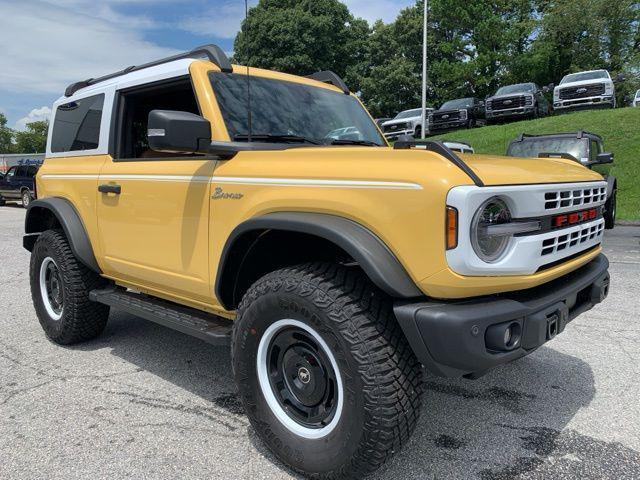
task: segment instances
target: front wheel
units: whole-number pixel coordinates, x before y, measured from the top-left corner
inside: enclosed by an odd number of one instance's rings
[[[416,126],[414,132],[414,138],[417,139],[421,139],[422,137],[422,127],[420,126]]]
[[[268,274],[256,282],[245,295],[239,308],[232,339],[232,367],[241,397],[251,423],[262,439],[278,458],[298,471],[324,478],[359,478],[381,466],[411,436],[419,416],[421,401],[421,369],[394,317],[389,298],[375,288],[360,271],[330,264],[316,263],[287,268]]]
[[[93,289],[103,287],[107,282],[76,259],[64,234],[58,230],[48,230],[41,234],[36,242],[31,256],[30,269],[31,294],[36,313],[42,327],[49,339],[58,344],[71,344],[95,338],[102,332],[106,325],[109,313],[109,307],[89,300],[89,292]]]
[[[605,204],[605,211],[604,216],[606,229],[613,229],[615,225],[615,221],[617,205],[617,188],[614,189],[610,197]]]

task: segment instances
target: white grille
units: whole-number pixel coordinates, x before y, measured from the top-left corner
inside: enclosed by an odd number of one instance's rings
[[[541,257],[566,250],[571,250],[580,251],[583,244],[588,242],[592,245],[594,239],[598,239],[603,235],[604,227],[604,222],[593,225],[588,225],[577,230],[569,232],[566,229],[559,232],[557,236],[543,240],[542,244]]]
[[[545,192],[545,210],[551,210],[561,208],[595,204],[606,200],[606,186],[601,187],[576,189]]]

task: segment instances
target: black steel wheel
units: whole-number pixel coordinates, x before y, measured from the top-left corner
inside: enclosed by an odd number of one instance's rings
[[[232,337],[232,362],[234,377],[249,420],[260,437],[278,458],[293,468],[315,478],[360,478],[380,467],[407,441],[414,429],[420,412],[422,371],[393,314],[391,299],[375,287],[360,270],[327,263],[311,263],[278,270],[264,276],[250,287],[239,306]]]
[[[104,330],[109,314],[109,307],[89,301],[89,292],[93,289],[104,287],[108,282],[80,262],[74,256],[67,239],[62,231],[49,230],[40,234],[32,252],[30,267],[30,279],[32,299],[40,323],[47,336],[57,344],[70,344],[94,338]]]

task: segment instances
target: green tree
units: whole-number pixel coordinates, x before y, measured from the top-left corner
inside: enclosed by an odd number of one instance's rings
[[[474,95],[480,97],[490,94],[503,83],[519,79],[518,70],[526,71],[526,64],[518,65],[514,59],[522,60],[523,55],[530,47],[532,33],[536,25],[532,13],[534,9],[533,0],[470,0],[466,2],[455,0],[430,0],[429,5],[428,46],[428,104],[437,105],[452,98]],[[369,78],[362,81],[363,99],[375,114],[392,114],[404,108],[414,108],[420,105],[422,68],[423,0],[418,0],[415,5],[402,10],[395,21],[391,25],[375,24],[369,39],[371,68]],[[393,104],[395,97],[399,103]]]
[[[7,126],[7,120],[6,116],[2,113],[0,113],[0,154],[5,153],[13,153],[14,150],[13,139],[14,132]]]
[[[47,121],[37,121],[26,124],[26,131],[15,131],[15,151],[21,153],[41,153],[45,151],[46,146],[47,134],[49,125]]]
[[[350,71],[351,81],[359,81],[358,73],[363,66],[361,62],[366,57],[368,26],[366,22],[353,17],[346,6],[337,0],[260,0],[257,6],[250,10],[248,16],[243,22],[234,44],[234,60],[239,63],[252,66],[272,69],[293,74],[304,75],[323,70],[332,70],[344,77]],[[360,85],[351,85],[352,89],[357,90]]]

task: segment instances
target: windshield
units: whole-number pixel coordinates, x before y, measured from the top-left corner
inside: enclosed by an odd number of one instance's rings
[[[557,138],[526,138],[520,142],[513,142],[509,147],[507,155],[517,157],[532,157],[537,158],[540,153],[568,153],[578,160],[588,159],[588,139],[585,138],[581,139],[568,137],[564,138],[555,137]]]
[[[462,98],[448,101],[443,104],[440,108],[441,110],[452,109],[469,108],[473,107],[473,103],[474,99],[472,98]]]
[[[519,93],[530,93],[534,91],[534,84],[528,83],[520,84],[511,85],[499,88],[495,95],[501,95]]]
[[[416,117],[421,116],[422,112],[422,109],[411,109],[413,110],[408,110],[398,113],[394,119],[399,119]]]
[[[294,143],[304,142],[323,144],[330,144],[335,141],[369,142],[378,145],[386,145],[374,123],[355,97],[323,88],[285,81],[253,76],[250,78],[251,98],[251,133],[262,140],[287,141]],[[231,140],[246,141],[248,132],[247,87],[247,76],[215,72],[210,74],[210,79]]]
[[[591,80],[605,79],[609,79],[607,72],[603,70],[598,71],[577,73],[568,75],[563,78],[561,84],[577,82]]]

